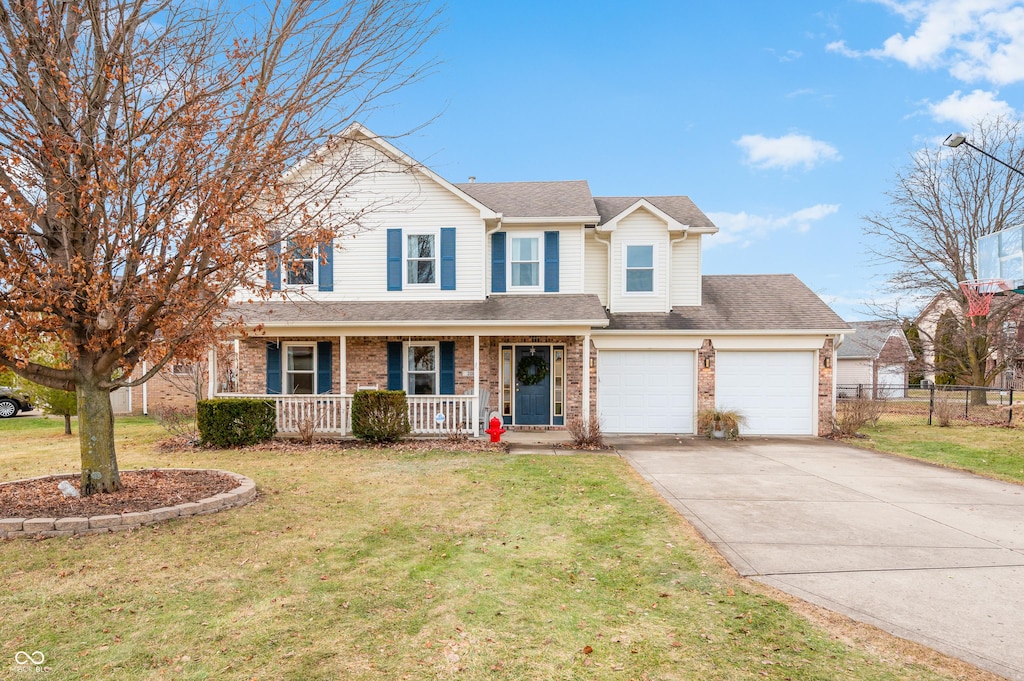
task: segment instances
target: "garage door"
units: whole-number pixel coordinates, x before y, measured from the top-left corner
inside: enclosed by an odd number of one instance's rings
[[[603,431],[614,433],[692,433],[694,418],[693,400],[694,388],[694,353],[678,351],[601,351],[598,358],[598,396],[599,410]]]
[[[717,407],[740,410],[746,416],[746,424],[741,433],[750,434],[809,435],[815,433],[813,421],[816,392],[814,353],[805,351],[782,352],[720,351],[716,355],[715,372],[715,390]]]
[[[877,377],[878,385],[878,398],[901,398],[906,397],[906,374],[905,365],[900,364],[898,365],[886,365],[878,367],[878,373]]]

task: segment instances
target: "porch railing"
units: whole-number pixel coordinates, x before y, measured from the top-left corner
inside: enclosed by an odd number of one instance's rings
[[[297,434],[305,426],[311,426],[316,433],[339,435],[351,434],[351,395],[271,395],[224,393],[217,396],[271,400],[275,406],[277,432],[283,434]],[[475,395],[407,395],[409,420],[413,434],[445,435],[454,432],[476,435],[478,400]],[[444,414],[444,420],[438,420],[437,414]]]

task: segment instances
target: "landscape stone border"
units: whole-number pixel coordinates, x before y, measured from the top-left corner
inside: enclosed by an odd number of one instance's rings
[[[141,469],[132,472],[163,471],[197,471],[225,475],[238,481],[239,486],[233,489],[196,502],[190,502],[144,511],[86,517],[42,518],[0,518],[0,539],[21,537],[40,538],[99,534],[134,529],[171,519],[214,513],[248,504],[256,498],[256,485],[250,478],[233,472],[216,469],[165,468],[161,469]],[[56,482],[63,479],[78,479],[78,474],[49,475],[15,481],[0,483],[2,485],[33,480],[51,479]]]

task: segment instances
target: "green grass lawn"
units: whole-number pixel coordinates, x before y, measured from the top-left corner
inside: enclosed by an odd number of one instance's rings
[[[877,427],[861,429],[861,433],[867,436],[868,440],[854,440],[853,443],[883,451],[911,457],[1015,482],[1024,482],[1024,429],[987,426],[957,425],[946,427],[892,423],[883,419]]]
[[[0,677],[63,679],[764,679],[942,679],[986,677],[954,666],[943,675],[914,661],[882,634],[869,645],[849,644],[770,597],[766,589],[735,577],[620,458],[605,454],[558,456],[349,450],[285,452],[208,451],[164,454],[152,447],[163,434],[146,419],[124,419],[117,426],[121,469],[157,466],[225,468],[254,478],[261,496],[250,506],[112,535],[0,543]],[[76,469],[77,439],[63,436],[61,421],[23,418],[0,422],[0,481]],[[46,655],[46,674],[16,674],[14,653],[39,650]]]

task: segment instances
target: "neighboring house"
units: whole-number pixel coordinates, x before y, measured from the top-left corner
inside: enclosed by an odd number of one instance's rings
[[[599,415],[605,432],[694,433],[697,410],[717,406],[739,409],[748,417],[744,433],[821,435],[830,432],[834,406],[833,350],[851,328],[793,275],[701,276],[701,247],[718,229],[686,196],[594,197],[585,181],[547,182],[451,183],[356,124],[347,131],[348,153],[362,153],[377,172],[363,174],[345,193],[346,206],[373,205],[356,236],[320,249],[323,256],[276,251],[283,266],[268,268],[267,282],[284,297],[266,303],[236,303],[230,312],[243,318],[251,332],[236,343],[234,356],[210,361],[230,363],[237,373],[236,389],[228,392],[210,383],[209,394],[272,395],[279,408],[279,429],[295,431],[297,420],[314,416],[321,430],[348,432],[351,394],[362,388],[406,389],[414,432],[439,432],[452,428],[477,433],[483,416],[495,411],[510,428],[564,428],[568,419]]]
[[[871,399],[905,397],[908,384],[908,367],[914,356],[905,334],[901,327],[889,321],[864,321],[850,323],[856,332],[844,341],[837,351],[836,376],[837,391],[840,398],[863,397]]]

